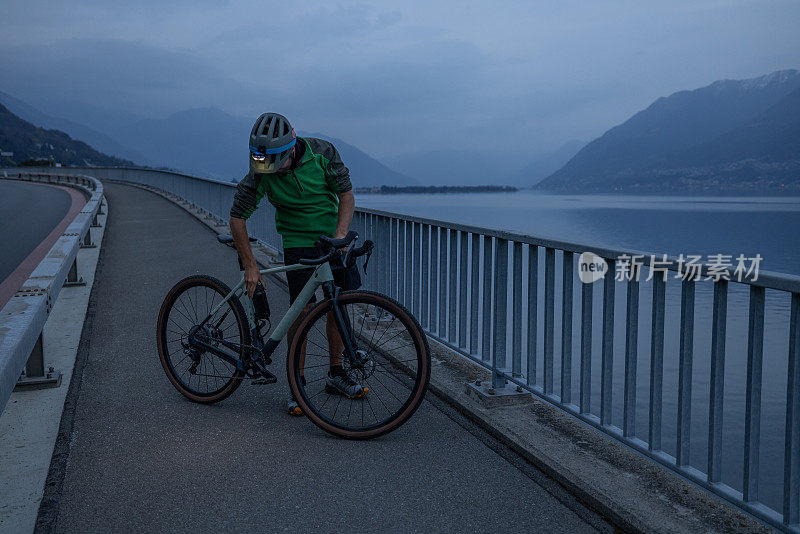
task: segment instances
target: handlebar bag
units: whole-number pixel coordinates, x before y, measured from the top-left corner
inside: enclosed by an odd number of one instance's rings
[[[355,257],[348,261],[348,266],[344,266],[341,258],[336,264],[332,263],[331,267],[335,285],[339,287],[343,290],[354,290],[360,288],[362,284],[361,277]]]

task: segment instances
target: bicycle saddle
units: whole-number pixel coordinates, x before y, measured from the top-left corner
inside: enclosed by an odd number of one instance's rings
[[[217,239],[220,243],[232,246],[234,242],[233,237],[229,234],[217,234]],[[249,236],[249,242],[253,242],[257,241],[256,237]]]

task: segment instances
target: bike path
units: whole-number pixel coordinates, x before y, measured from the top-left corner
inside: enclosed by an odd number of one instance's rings
[[[581,532],[595,530],[535,482],[427,401],[400,430],[371,442],[347,441],[328,436],[304,418],[290,418],[283,410],[288,389],[284,374],[285,343],[276,351],[273,369],[280,383],[266,386],[242,385],[230,398],[216,405],[205,406],[188,402],[169,384],[157,357],[155,333],[158,309],[169,288],[182,277],[197,273],[213,274],[231,285],[239,276],[233,251],[217,243],[213,234],[184,210],[155,194],[134,187],[106,183],[105,191],[110,209],[102,257],[94,288],[93,316],[87,324],[78,357],[83,376],[76,378],[71,434],[60,437],[70,447],[66,462],[54,461],[50,481],[55,489],[40,511],[39,526],[62,532],[247,531],[496,531]],[[289,303],[284,287],[270,279],[267,287],[273,317],[281,317]]]

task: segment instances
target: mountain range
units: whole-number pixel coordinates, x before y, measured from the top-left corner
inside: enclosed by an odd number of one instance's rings
[[[654,192],[665,191],[736,191],[741,192],[800,191],[800,71],[784,70],[756,78],[741,80],[722,80],[692,91],[681,91],[657,100],[645,109],[588,144],[562,167],[539,184],[542,189],[575,192],[609,191],[613,190]]]
[[[147,159],[139,152],[124,146],[116,140],[82,123],[69,119],[52,116],[6,93],[0,92],[0,104],[4,105],[9,111],[18,117],[36,126],[51,130],[59,130],[68,134],[75,139],[79,139],[103,153],[134,161],[140,164],[148,164]]]
[[[139,165],[170,168],[193,174],[227,180],[238,181],[247,171],[246,152],[242,145],[250,132],[253,120],[228,114],[216,108],[197,108],[174,113],[162,119],[150,119],[128,114],[123,111],[103,110],[90,105],[71,102],[62,106],[69,118],[62,118],[45,113],[10,95],[0,92],[0,102],[15,114],[33,124],[44,128],[61,130],[109,154],[133,161]],[[324,138],[334,143],[351,172],[354,187],[370,187],[384,185],[418,185],[417,181],[392,170],[353,145],[321,133],[309,134],[298,130],[298,135]],[[83,119],[89,126],[75,119]]]
[[[700,89],[681,91],[654,101],[651,105],[589,143],[570,141],[551,153],[529,152],[486,153],[468,148],[430,150],[384,158],[386,165],[353,145],[321,133],[297,132],[302,136],[319,137],[334,142],[350,170],[354,187],[430,185],[511,185],[577,193],[608,191],[643,192],[733,192],[749,193],[782,192],[800,193],[800,71],[785,70],[746,80],[720,80]],[[41,131],[29,131],[30,155],[43,153],[41,146],[61,146],[52,142],[42,143],[43,132],[59,130],[90,145],[78,150],[86,161],[115,160],[155,167],[164,167],[219,179],[237,181],[247,172],[242,141],[249,134],[251,119],[234,116],[216,108],[188,109],[160,119],[145,118],[120,110],[107,110],[85,103],[68,102],[44,112],[10,95],[0,92],[0,104]]]
[[[59,162],[65,165],[88,166],[126,166],[133,165],[131,161],[105,155],[97,151],[85,143],[74,139],[60,131],[37,127],[13,114],[4,106],[0,103],[0,153],[9,155],[0,155],[0,165],[15,166],[31,160],[50,160]]]
[[[392,156],[383,159],[388,165],[407,175],[412,176],[422,183],[438,186],[451,185],[455,184],[472,186],[483,185],[508,185],[524,187],[532,186],[564,165],[585,143],[580,141],[572,140],[549,152],[488,152],[470,148],[462,149],[437,149]]]

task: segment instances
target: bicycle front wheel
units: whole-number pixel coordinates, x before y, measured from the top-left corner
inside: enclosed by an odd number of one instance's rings
[[[329,339],[328,333],[333,331],[332,337],[342,337],[335,325],[326,323],[333,320],[331,300],[319,302],[302,320],[291,343],[287,365],[289,385],[301,408],[310,420],[325,431],[343,438],[366,439],[377,437],[397,429],[410,418],[423,401],[430,377],[430,352],[425,334],[412,314],[396,301],[384,295],[367,291],[347,291],[340,294],[337,301],[353,343],[356,357],[351,359],[339,351],[341,346],[337,339]],[[329,369],[332,362],[331,350],[340,353],[332,359],[340,362],[355,395],[332,386]]]

